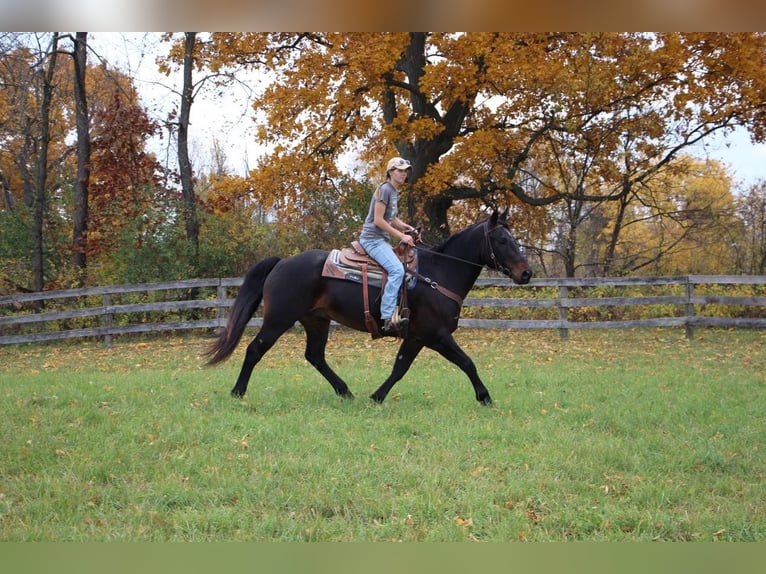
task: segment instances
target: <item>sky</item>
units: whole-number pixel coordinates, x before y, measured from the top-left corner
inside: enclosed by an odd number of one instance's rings
[[[246,91],[241,87],[226,93],[204,93],[196,100],[192,108],[190,132],[190,148],[193,160],[198,165],[207,163],[215,139],[226,153],[228,170],[238,175],[245,175],[261,152],[254,142],[253,131],[255,126]],[[181,80],[179,73],[167,78],[160,75],[155,62],[157,55],[167,52],[168,45],[161,43],[157,33],[97,33],[90,34],[89,42],[94,51],[107,59],[109,63],[133,74],[143,102],[153,117],[164,117],[167,111],[178,105]],[[745,190],[758,182],[766,179],[766,144],[752,144],[746,130],[738,129],[729,135],[718,134],[707,139],[703,144],[694,148],[692,152],[702,158],[706,157],[720,161],[727,167],[733,178],[734,191]],[[250,87],[257,89],[259,80],[253,79]]]
[[[739,128],[730,135],[725,136],[719,135],[714,136],[704,144],[704,149],[699,151],[699,157],[707,156],[720,161],[729,168],[734,180],[734,187],[740,189],[746,189],[761,181],[766,181],[766,144],[755,144],[750,141],[750,136],[746,130]]]

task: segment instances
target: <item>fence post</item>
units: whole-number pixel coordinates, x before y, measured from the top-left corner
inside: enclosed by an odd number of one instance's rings
[[[568,297],[568,286],[563,285],[559,287],[558,292],[559,300],[557,308],[558,308],[558,319],[563,322],[568,322],[568,307],[564,306],[564,302]],[[568,340],[568,329],[565,327],[560,327],[559,330],[560,340]]]
[[[218,326],[217,333],[223,332],[221,331],[225,328],[226,320],[226,309],[222,306],[218,306],[216,315]],[[227,288],[221,284],[219,278],[219,283],[217,287],[217,299],[222,302],[227,296]]]
[[[113,325],[113,314],[108,313],[103,315],[102,320],[102,325],[105,329],[104,342],[105,347],[111,347],[113,342],[112,337],[110,330]],[[102,296],[102,304],[105,309],[112,305],[111,295],[107,293]]]
[[[685,306],[685,335],[688,340],[692,340],[694,337],[694,328],[691,320],[694,318],[695,314],[694,304],[692,302],[692,298],[694,294],[694,284],[689,276],[687,276],[685,286],[686,305]]]

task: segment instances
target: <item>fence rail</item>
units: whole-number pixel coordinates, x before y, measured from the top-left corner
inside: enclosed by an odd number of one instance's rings
[[[685,329],[686,336],[691,338],[695,327],[766,328],[766,276],[681,276],[673,277],[587,278],[538,279],[525,286],[515,286],[506,278],[480,278],[464,303],[464,315],[460,320],[460,326],[473,328],[554,329],[565,339],[571,329],[638,328],[645,327],[676,327]],[[218,278],[129,285],[120,285],[13,295],[0,297],[0,345],[4,345],[96,336],[111,344],[112,337],[125,334],[195,329],[214,329],[225,327],[227,310],[234,301],[231,292],[240,286],[243,278]],[[658,316],[625,318],[626,310],[635,307],[662,309]],[[671,293],[615,296],[612,292],[620,289],[654,291],[665,289]],[[501,291],[501,297],[470,297],[483,290]],[[750,294],[720,294],[727,288],[746,289],[749,285]],[[710,306],[723,306],[727,310],[715,316],[704,312]],[[518,315],[514,317],[482,317],[482,310],[491,315]],[[581,312],[598,308],[595,319]],[[249,324],[254,326],[260,324],[261,320],[257,314]],[[144,300],[114,302],[135,297]],[[547,313],[555,317],[535,317]]]

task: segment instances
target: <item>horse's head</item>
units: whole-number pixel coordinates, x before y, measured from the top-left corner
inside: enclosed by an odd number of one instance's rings
[[[508,209],[499,214],[496,209],[485,223],[485,235],[488,254],[484,263],[489,267],[502,272],[518,284],[527,284],[533,275],[526,258],[522,253],[516,240],[511,231],[507,221]]]

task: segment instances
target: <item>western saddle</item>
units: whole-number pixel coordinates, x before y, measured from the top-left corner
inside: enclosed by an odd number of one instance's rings
[[[368,255],[358,241],[352,241],[350,247],[331,250],[324,264],[322,276],[341,279],[362,284],[364,304],[365,324],[373,339],[382,337],[377,324],[369,310],[369,300],[368,285],[384,288],[387,277],[387,273],[373,258]],[[414,287],[417,274],[417,250],[405,243],[401,243],[393,249],[399,259],[405,267],[405,277],[400,292],[400,303],[393,318],[398,319],[409,316],[409,310],[407,306],[407,290]]]

